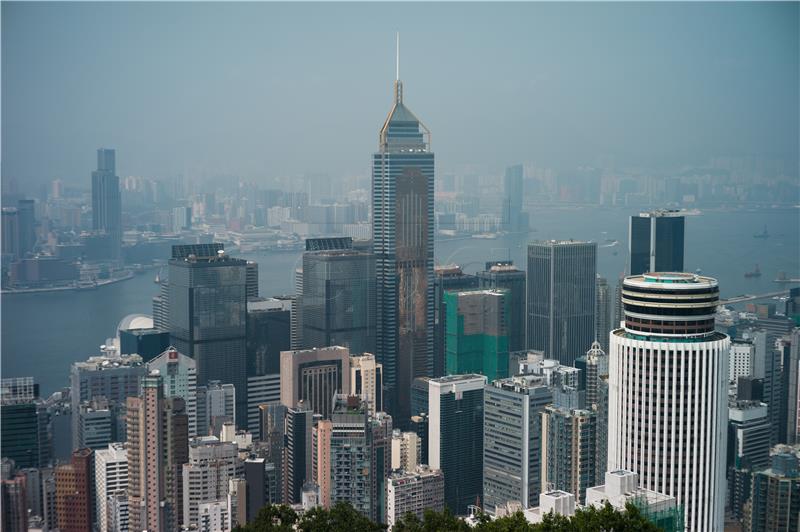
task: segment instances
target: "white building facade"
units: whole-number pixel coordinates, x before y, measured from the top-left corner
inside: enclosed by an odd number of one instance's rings
[[[714,330],[714,318],[719,292],[716,279],[681,273],[650,273],[625,278],[622,291],[625,320],[624,327],[613,331],[610,336],[608,469],[638,472],[641,488],[675,497],[677,503],[684,506],[686,531],[710,531],[722,530],[726,487],[725,468],[727,436],[727,389],[730,340],[727,336]]]

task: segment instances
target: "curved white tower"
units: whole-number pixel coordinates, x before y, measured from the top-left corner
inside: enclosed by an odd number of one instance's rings
[[[678,504],[684,506],[686,530],[711,532],[722,529],[724,516],[728,357],[729,337],[714,330],[714,316],[718,300],[718,287],[716,279],[683,273],[649,273],[624,279],[622,295],[625,319],[624,328],[611,331],[609,361],[609,415],[608,470],[627,469],[638,473],[642,487],[676,497]]]

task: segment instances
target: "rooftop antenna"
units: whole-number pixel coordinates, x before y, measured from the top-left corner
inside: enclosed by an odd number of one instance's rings
[[[399,78],[399,32],[396,32],[396,69],[395,92],[395,103],[398,104],[402,103],[402,83]]]

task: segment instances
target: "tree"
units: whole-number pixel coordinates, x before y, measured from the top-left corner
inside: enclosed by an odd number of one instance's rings
[[[233,532],[288,532],[293,531],[298,518],[297,514],[290,506],[284,505],[266,505],[260,509],[254,521],[243,526],[238,526]]]
[[[298,525],[298,530],[305,532],[374,532],[386,530],[385,525],[375,523],[355,510],[351,504],[339,501],[329,510],[322,507],[316,507],[310,510],[303,515]]]

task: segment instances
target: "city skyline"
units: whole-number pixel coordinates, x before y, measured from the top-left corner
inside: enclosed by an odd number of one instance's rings
[[[437,132],[435,147],[442,172],[497,172],[512,161],[536,161],[548,167],[595,165],[661,168],[705,163],[715,157],[782,158],[787,175],[796,175],[797,146],[798,38],[790,22],[797,19],[797,5],[652,4],[641,10],[627,4],[505,4],[500,6],[443,4],[422,8],[421,4],[387,5],[243,4],[239,5],[73,4],[3,4],[4,181],[12,177],[24,185],[60,178],[75,184],[90,166],[89,151],[106,144],[118,148],[120,176],[209,178],[229,175],[265,183],[276,178],[367,176],[369,160],[363,155],[388,99],[380,89],[394,76],[395,31],[402,33],[402,76],[415,86],[414,106]],[[206,40],[207,35],[227,35],[219,20],[239,28],[235,38]],[[332,15],[349,22],[335,29],[321,24]],[[88,22],[93,25],[94,40],[88,42],[79,32]],[[342,133],[333,139],[323,133],[332,120]],[[48,136],[40,137],[32,124],[47,124]],[[313,162],[301,156],[309,147],[320,155]],[[84,85],[110,69],[103,83]],[[375,25],[359,24],[367,17],[386,21]],[[499,143],[490,132],[499,128],[506,132]],[[146,19],[149,29],[144,39],[137,30]],[[97,39],[109,47],[94,54]],[[35,157],[32,150],[49,152],[49,158]],[[486,36],[478,42],[471,37],[479,30]],[[260,24],[271,29],[266,35],[256,31]],[[281,52],[291,46],[291,61]],[[166,23],[179,20],[178,31]]]
[[[3,4],[2,243],[2,378],[0,382],[0,529],[10,532],[258,531],[274,527],[310,530],[571,530],[576,527],[674,532],[790,532],[800,525],[800,319],[800,182],[793,156],[799,155],[797,116],[800,71],[800,4],[424,4],[129,4]],[[90,141],[98,159],[77,182],[67,175],[35,181],[44,167],[70,170]],[[388,63],[395,66],[391,105],[380,128],[368,124],[391,83],[372,84]],[[372,151],[369,170],[352,175],[347,168]],[[381,40],[391,24],[394,53],[385,57]],[[30,135],[42,126],[35,155],[25,157]],[[125,157],[143,172],[131,177],[116,163]],[[34,40],[44,30],[53,34],[47,43]]]

